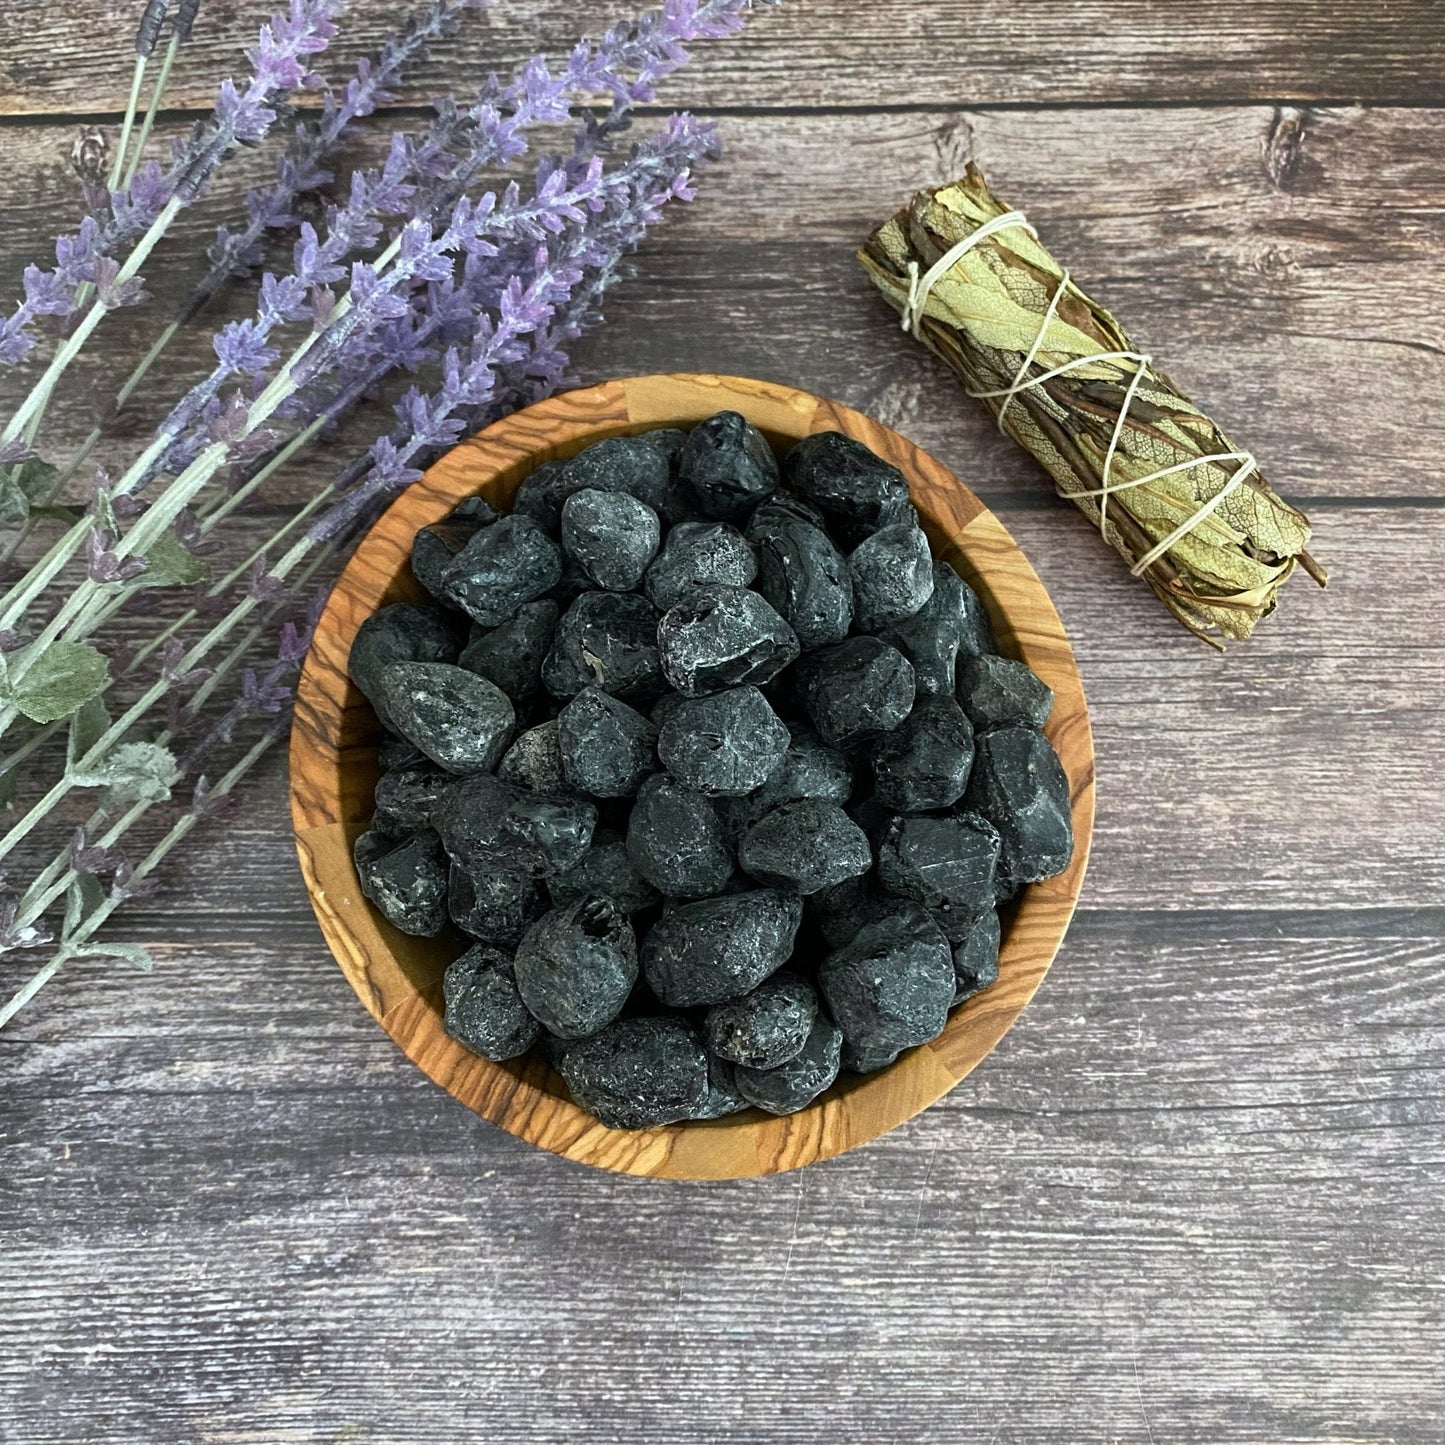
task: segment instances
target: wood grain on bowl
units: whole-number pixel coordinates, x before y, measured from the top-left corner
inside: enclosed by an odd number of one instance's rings
[[[466,1106],[523,1139],[580,1162],[634,1174],[680,1178],[727,1178],[779,1172],[834,1155],[891,1129],[947,1092],[990,1052],[1034,994],[1060,945],[1079,896],[1089,852],[1094,808],[1094,757],[1085,700],[1069,644],[1047,593],[1007,531],[958,479],[901,435],[847,408],[775,383],[692,373],[632,378],[557,396],[505,419],[453,449],[398,499],[361,543],[330,595],[300,681],[290,754],[292,813],[301,865],[317,918],[343,973],[373,1016],[421,1069]],[[441,977],[455,945],[400,935],[361,897],[350,846],[370,818],[380,730],[370,706],[347,678],[347,655],[359,624],[382,605],[421,596],[407,563],[416,530],[442,518],[462,497],[479,492],[505,508],[520,481],[544,460],[567,457],[608,436],[692,424],[725,408],[742,412],[780,449],[813,432],[836,429],[858,439],[904,471],[933,549],[978,591],[988,606],[1001,651],[1025,661],[1054,690],[1055,706],[1047,729],[1070,779],[1076,847],[1070,867],[1055,879],[1029,886],[1005,921],[998,982],[953,1012],[943,1035],[873,1076],[845,1076],[807,1109],[783,1118],[752,1110],[722,1120],[635,1131],[610,1130],[572,1103],[559,1077],[540,1059],[486,1062],[447,1037],[441,1023]]]

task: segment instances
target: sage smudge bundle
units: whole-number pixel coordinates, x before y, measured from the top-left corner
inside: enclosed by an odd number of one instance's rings
[[[1074,503],[1189,630],[1213,645],[1247,637],[1276,604],[1279,590],[1299,565],[1323,586],[1327,575],[1306,551],[1311,529],[1305,516],[1270,489],[1251,454],[1238,448],[1135,347],[1112,315],[1080,289],[1040,242],[1024,216],[995,199],[979,170],[971,164],[962,180],[918,195],[869,238],[858,259],[908,328],[959,376],[967,392],[987,405],[1001,428],[1047,468],[1061,494]]]

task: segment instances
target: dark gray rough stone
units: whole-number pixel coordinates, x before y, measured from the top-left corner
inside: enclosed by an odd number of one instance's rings
[[[429,829],[400,840],[375,830],[359,835],[352,853],[362,892],[398,931],[420,937],[438,934],[446,922],[447,867],[437,834]]]
[[[609,438],[589,446],[565,465],[565,485],[567,497],[583,489],[626,494],[645,504],[663,519],[671,521],[682,515],[672,482],[672,468],[667,439],[655,440],[653,434],[645,433],[637,436]]]
[[[447,1034],[481,1057],[500,1062],[523,1054],[539,1037],[542,1027],[524,1006],[516,987],[511,957],[494,947],[479,943],[451,963],[443,976],[444,1027]]]
[[[955,979],[954,1006],[997,982],[1001,934],[1000,919],[996,909],[990,909],[978,918],[964,936],[953,948]]]
[[[560,700],[569,698],[594,684],[611,695],[630,702],[651,702],[665,689],[657,643],[659,614],[645,598],[636,595],[596,591],[583,593],[574,600],[560,620],[552,649],[543,663],[542,678],[547,689]]]
[[[926,694],[920,696],[908,718],[874,745],[872,752],[874,795],[880,804],[901,814],[944,809],[956,802],[965,792],[974,756],[973,729],[960,707],[951,697]]]
[[[377,754],[377,764],[383,773],[399,769],[421,766],[432,766],[426,756],[409,740],[391,733],[386,733],[379,744]]]
[[[517,948],[514,965],[518,990],[528,1009],[550,1033],[562,1038],[583,1038],[603,1028],[619,1015],[639,974],[636,941],[626,914],[610,900],[589,895],[563,908],[554,909],[529,928]]]
[[[1009,897],[1025,884],[1054,876],[1067,868],[1074,846],[1068,778],[1049,740],[1032,728],[1014,726],[989,730],[977,735],[975,765],[965,797],[966,804],[994,824],[1002,840],[998,869],[999,896]]]
[[[958,669],[957,694],[959,701],[975,727],[981,730],[999,726],[1020,725],[1042,729],[1052,709],[1053,697],[1052,690],[1023,663],[993,655],[986,655],[964,661]]]
[[[795,975],[779,975],[772,977],[742,998],[710,1009],[703,1024],[703,1039],[711,1054],[732,1065],[740,1065],[760,1070],[774,1068],[797,1056],[805,1046],[819,1007],[814,987]]]
[[[906,901],[880,891],[873,876],[848,879],[806,899],[807,916],[832,949],[848,943],[866,925],[897,914],[912,906]]]
[[[519,734],[499,763],[496,774],[499,780],[540,793],[566,793],[567,785],[563,774],[558,723],[556,719],[551,719]]]
[[[381,774],[375,787],[373,825],[396,834],[408,833],[430,825],[434,810],[456,782],[456,775],[434,764],[423,756],[421,764],[399,767]]]
[[[470,640],[457,659],[458,665],[492,681],[517,703],[525,702],[539,689],[542,664],[551,647],[561,611],[555,601],[545,598],[524,604],[508,620]]]
[[[804,652],[845,639],[854,618],[854,587],[846,560],[823,528],[801,516],[795,500],[764,503],[748,524],[747,535],[758,550],[758,590],[792,628]]]
[[[568,497],[562,509],[561,536],[563,549],[593,585],[610,591],[628,591],[637,587],[657,551],[661,537],[661,525],[656,511],[626,493],[588,489],[579,490]]]
[[[389,668],[399,662],[455,663],[459,650],[457,631],[450,619],[437,608],[398,603],[384,607],[363,621],[356,632],[348,659],[349,676],[371,703],[382,725],[393,731],[397,730],[382,696],[382,677]]]
[[[793,447],[784,460],[783,472],[789,486],[824,513],[853,541],[886,525],[908,519],[912,505],[902,473],[855,440],[837,432],[822,432],[803,439]]]
[[[748,589],[715,584],[699,587],[663,615],[655,635],[666,680],[685,696],[693,697],[745,684],[762,684],[777,676],[798,657],[798,641],[791,628],[759,594]]]
[[[735,1067],[734,1077],[739,1093],[752,1104],[774,1115],[790,1114],[804,1107],[829,1087],[838,1076],[843,1034],[821,1009],[816,1016],[804,1048],[791,1060],[773,1069],[763,1070]]]
[[[697,587],[713,584],[747,587],[757,575],[758,565],[753,547],[737,529],[725,522],[681,522],[671,529],[658,555],[646,572],[644,587],[650,601],[663,612],[680,602]]]
[[[874,861],[867,836],[839,805],[819,799],[804,799],[783,805],[765,815],[743,835],[738,848],[739,865],[761,883],[795,893],[811,894],[867,872]]]
[[[657,753],[670,772],[687,786],[710,795],[743,795],[762,785],[780,765],[791,742],[791,734],[756,687],[746,685],[702,698],[688,699],[671,712],[658,737]]]
[[[728,1116],[748,1108],[748,1102],[737,1090],[733,1066],[709,1053],[707,1057],[708,1081],[704,1097],[687,1118],[694,1120],[709,1120]]]
[[[662,896],[638,871],[628,855],[624,838],[618,834],[597,830],[594,834],[591,845],[579,863],[568,869],[548,875],[547,885],[553,904],[561,908],[589,895],[608,898],[626,913],[633,914],[658,904]]]
[[[660,1017],[634,1017],[617,1021],[599,1033],[565,1049],[557,1066],[576,1103],[609,1127],[621,1129],[654,1127],[693,1118],[709,1094],[709,1073],[706,1053],[693,1031],[680,1019]]]
[[[647,779],[641,786],[629,820],[626,838],[627,853],[640,875],[668,897],[692,898],[705,897],[720,892],[733,872],[733,854],[711,800],[668,776],[659,774]]]
[[[450,663],[394,662],[382,676],[382,696],[397,730],[437,764],[455,773],[470,773],[494,769],[511,739],[516,719],[514,707],[507,695],[490,680]]]
[[[899,725],[908,716],[915,699],[914,669],[901,652],[874,637],[859,636],[806,655],[796,667],[799,695],[815,729],[825,742],[838,748],[873,739]]]
[[[735,522],[744,519],[758,502],[775,490],[779,483],[779,466],[764,436],[738,413],[725,410],[692,428],[678,455],[678,469],[684,492],[709,518]]]
[[[515,947],[528,927],[547,911],[547,898],[539,881],[528,871],[511,866],[504,860],[489,861],[466,867],[452,862],[448,877],[447,906],[452,922],[469,936],[492,944]]]
[[[921,908],[911,913],[867,925],[846,945],[826,957],[819,968],[819,987],[828,1009],[844,1035],[864,1059],[930,1042],[942,1032],[955,994],[955,978],[952,951],[938,926]]]
[[[779,765],[763,784],[744,797],[719,800],[719,812],[728,830],[738,836],[773,809],[808,797],[844,805],[851,796],[853,785],[852,771],[842,753],[826,745],[812,732],[800,728],[791,730],[792,739]]]
[[[999,858],[999,833],[987,820],[975,814],[963,813],[939,817],[922,816],[898,818],[886,829],[878,844],[877,877],[884,890],[945,914],[950,920],[969,921],[994,905],[995,871]]]
[[[553,537],[559,535],[562,504],[570,493],[565,462],[551,461],[542,464],[519,484],[513,502],[513,515],[529,517]]]
[[[496,627],[508,619],[520,606],[541,596],[559,581],[562,575],[562,552],[543,529],[528,516],[508,515],[477,533],[447,567],[441,579],[445,598],[483,626]]]
[[[498,514],[482,497],[474,496],[462,501],[441,521],[420,529],[415,535],[411,555],[412,571],[418,582],[429,592],[440,599],[444,597],[444,573],[456,556],[481,529],[497,520]]]
[[[470,868],[496,859],[538,875],[574,866],[586,853],[596,823],[596,807],[589,802],[572,797],[535,793],[481,773],[457,782],[433,811],[435,825],[450,858]]]
[[[933,558],[926,538],[915,521],[887,526],[862,541],[848,557],[848,570],[852,579],[856,625],[862,630],[877,631],[915,615],[930,599],[934,585]]]
[[[957,660],[993,651],[993,640],[982,601],[946,562],[938,561],[933,565],[933,589],[926,604],[911,616],[899,621],[884,631],[884,639],[904,652],[914,667],[919,692],[954,695]]]
[[[645,715],[597,688],[589,686],[568,702],[556,719],[563,775],[570,788],[605,799],[633,796],[644,778],[656,770],[657,730]]]
[[[662,1004],[678,1008],[722,1003],[751,991],[785,962],[791,953],[802,911],[800,899],[772,890],[752,890],[678,906],[665,913],[649,932],[642,944],[642,967],[648,983]]]
[[[841,1067],[843,1071],[860,1074],[872,1073],[889,1066],[896,1061],[902,1050],[890,1049],[869,1050],[856,1047],[845,1038],[842,1049],[841,1060]]]

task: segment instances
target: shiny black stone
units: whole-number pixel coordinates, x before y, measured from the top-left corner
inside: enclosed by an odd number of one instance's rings
[[[795,893],[812,894],[867,872],[874,861],[867,836],[839,805],[819,799],[802,799],[773,809],[745,832],[738,847],[738,862],[743,869],[761,883]]]
[[[556,718],[563,775],[570,788],[601,798],[629,797],[635,794],[643,779],[656,770],[657,730],[646,716],[597,688],[589,686],[568,702]]]
[[[791,735],[757,688],[747,685],[702,698],[688,699],[671,712],[659,735],[656,750],[666,768],[685,785],[710,795],[743,795],[762,785],[781,763],[791,742]]]
[[[687,1117],[694,1120],[706,1120],[724,1117],[741,1111],[749,1107],[748,1102],[737,1090],[733,1066],[709,1053],[707,1057],[708,1083],[704,1097]]]
[[[610,1128],[624,1129],[655,1127],[695,1117],[709,1095],[709,1072],[706,1054],[693,1031],[680,1019],[663,1017],[636,1017],[619,1020],[597,1034],[565,1049],[557,1066],[576,1103]]]
[[[976,739],[976,760],[964,802],[986,818],[998,829],[1002,842],[998,866],[998,896],[1009,897],[1025,884],[1054,876],[1067,868],[1073,849],[1069,783],[1052,743],[1033,728],[1010,726],[979,733]]]
[[[757,510],[746,531],[758,552],[758,590],[793,630],[803,652],[843,640],[854,619],[854,587],[848,564],[824,529],[803,517],[792,499],[782,502],[767,502]]]
[[[537,793],[502,782],[483,773],[457,781],[433,811],[434,823],[450,858],[470,868],[494,859],[539,875],[573,866],[586,854],[596,822],[595,805],[577,798]]]
[[[676,898],[700,898],[719,893],[733,872],[733,856],[722,825],[709,798],[660,773],[645,780],[638,793],[627,828],[626,842],[627,854],[641,876],[664,895]]]
[[[414,538],[411,556],[412,571],[419,583],[437,598],[444,597],[443,574],[457,555],[482,528],[497,520],[498,515],[482,497],[474,496],[464,500],[441,521],[420,529]]]
[[[570,698],[589,685],[596,685],[611,695],[630,702],[651,702],[665,687],[657,645],[658,613],[642,596],[597,591],[581,594],[560,619],[553,647],[543,664],[542,677],[547,690],[560,699]]]
[[[710,518],[736,522],[745,518],[756,504],[779,486],[779,466],[764,436],[737,412],[724,411],[695,426],[688,435],[677,460],[684,493]]]
[[[516,715],[509,697],[490,680],[453,664],[403,662],[392,664],[381,677],[382,697],[397,730],[437,764],[459,774],[492,770],[497,765],[511,738]]]
[[[860,543],[848,557],[848,570],[852,580],[856,626],[862,631],[878,631],[915,615],[930,599],[934,583],[934,562],[925,536],[915,521],[884,527]]]
[[[989,822],[977,815],[965,813],[938,817],[915,816],[896,819],[884,833],[878,845],[877,877],[884,890],[945,914],[949,919],[971,920],[994,905],[995,869],[999,859],[999,834]]]
[[[449,915],[456,926],[471,937],[493,944],[514,947],[520,940],[527,928],[547,910],[547,898],[539,881],[527,871],[509,866],[505,860],[489,860],[465,867],[453,862],[449,869],[447,902]]]
[[[875,455],[862,444],[837,432],[823,432],[807,437],[795,445],[784,459],[783,472],[789,487],[829,516],[851,542],[881,527],[907,519],[912,510],[907,486],[901,472]]]
[[[416,936],[432,936],[439,932],[446,922],[447,865],[436,833],[427,829],[402,840],[373,830],[359,836],[352,853],[362,892],[393,926],[402,932]]]
[[[812,732],[801,728],[791,730],[791,740],[781,761],[763,784],[744,797],[720,800],[719,811],[725,824],[739,835],[773,809],[808,797],[843,805],[850,798],[853,786],[852,772],[843,754],[825,744]]]
[[[543,662],[552,645],[560,614],[557,603],[549,599],[541,599],[521,605],[514,615],[498,626],[480,633],[469,642],[457,659],[458,665],[492,681],[517,703],[525,702],[538,690]]]
[[[513,960],[518,990],[528,1009],[550,1033],[562,1038],[583,1038],[602,1029],[619,1015],[638,976],[637,945],[627,915],[609,899],[587,896],[563,908],[554,909],[527,929]]]
[[[752,546],[738,530],[725,522],[681,522],[672,528],[656,558],[647,570],[643,585],[649,600],[664,612],[684,599],[697,587],[713,584],[747,587],[757,575],[757,559]]]
[[[772,1069],[763,1070],[735,1067],[734,1078],[738,1092],[752,1104],[773,1115],[786,1115],[802,1109],[831,1085],[836,1078],[840,1064],[842,1033],[821,1009],[816,1016],[804,1048],[793,1059]]]
[[[962,940],[953,946],[955,989],[953,1004],[957,1005],[997,981],[1001,933],[1000,920],[996,910],[990,909],[975,921]]]
[[[383,737],[377,750],[377,765],[383,772],[419,766],[432,766],[429,760],[411,741],[388,732]]]
[[[498,1062],[521,1055],[536,1041],[542,1029],[523,1004],[517,990],[511,959],[506,953],[485,944],[476,945],[451,963],[443,976],[444,1027],[447,1034],[481,1057]]]
[[[628,855],[624,837],[598,829],[585,856],[574,867],[549,875],[546,881],[553,904],[561,908],[589,895],[608,898],[626,913],[633,914],[658,904],[662,896],[638,871]]]
[[[915,700],[914,669],[901,652],[874,637],[859,636],[806,655],[797,666],[799,694],[816,731],[825,742],[839,748],[870,740],[900,724],[909,713]]]
[[[729,1063],[762,1070],[774,1068],[797,1056],[804,1048],[817,1013],[817,996],[811,985],[795,975],[778,974],[741,998],[710,1008],[703,1025],[703,1040],[712,1054]]]
[[[566,496],[587,489],[628,495],[643,503],[665,520],[672,521],[681,515],[680,505],[672,484],[672,470],[668,438],[654,438],[653,433],[635,436],[609,438],[590,446],[566,463]]]
[[[512,514],[477,532],[441,575],[444,597],[483,626],[495,627],[507,620],[522,604],[540,597],[562,577],[562,553],[540,525],[525,515]]]
[[[958,669],[957,698],[978,730],[999,726],[1020,725],[1042,729],[1052,709],[1053,697],[1052,690],[1023,663],[990,654],[964,661]]]
[[[430,825],[433,811],[456,782],[456,775],[434,764],[423,756],[422,763],[397,768],[382,773],[377,782],[374,795],[374,826],[396,834],[409,833]]]
[[[398,603],[383,608],[362,622],[357,631],[349,654],[348,669],[351,679],[371,703],[383,725],[393,731],[395,727],[382,696],[382,678],[387,669],[399,662],[455,662],[459,651],[458,637],[453,622],[437,608]]]
[[[662,534],[657,512],[626,493],[588,489],[577,491],[567,499],[562,510],[561,535],[563,549],[594,586],[608,590],[627,591],[636,588],[656,554]]]
[[[961,707],[950,697],[927,694],[920,696],[908,718],[874,745],[872,752],[875,797],[881,805],[903,814],[948,808],[965,792],[974,755],[973,730]]]
[[[499,780],[540,793],[566,793],[567,785],[563,775],[557,719],[551,719],[520,734],[499,763],[496,774]]]
[[[520,483],[513,501],[513,515],[528,516],[554,538],[559,535],[562,506],[571,490],[564,461],[551,461],[541,465]]]
[[[714,584],[698,588],[666,612],[657,626],[657,642],[663,673],[670,684],[686,696],[694,697],[745,684],[762,684],[775,677],[799,655],[798,641],[791,628],[761,596],[747,589]]]
[[[669,909],[648,933],[641,946],[642,965],[648,984],[663,1004],[677,1008],[723,1003],[750,991],[780,967],[790,955],[802,912],[800,899],[771,890],[756,890],[711,898]]]
[[[893,624],[883,632],[884,639],[900,649],[913,664],[919,692],[953,696],[957,659],[993,649],[992,639],[981,601],[946,562],[933,564],[933,590],[927,602],[916,613]]]

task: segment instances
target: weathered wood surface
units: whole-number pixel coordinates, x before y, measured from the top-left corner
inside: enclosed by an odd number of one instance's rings
[[[721,108],[728,155],[651,247],[576,360],[583,379],[661,369],[713,368],[774,377],[846,401],[905,431],[996,506],[1054,596],[1079,655],[1098,745],[1100,818],[1084,907],[1040,995],[997,1052],[944,1102],[867,1148],[782,1180],[664,1187],[573,1168],[484,1125],[421,1078],[364,1014],[320,943],[293,860],[279,758],[259,778],[244,816],[199,841],[115,931],[150,943],[162,964],[150,980],[98,965],[64,974],[0,1040],[0,1441],[7,1445],[329,1442],[887,1442],[1430,1442],[1445,1415],[1445,1231],[1438,1205],[1445,1150],[1445,655],[1438,622],[1445,254],[1445,18],[1434,3],[1130,3],[877,5],[797,0],[699,58],[660,99]],[[1312,511],[1331,590],[1291,583],[1278,616],[1222,659],[1183,636],[893,324],[854,269],[846,249],[915,185],[953,175],[973,146],[1001,193],[1031,211],[1057,250]],[[72,126],[22,118],[115,111],[133,7],[110,0],[73,17],[25,3],[0,58],[0,274],[12,277],[72,204],[62,165]],[[452,47],[415,88],[425,93],[573,33],[577,11],[551,0],[500,0],[481,25],[488,44]],[[182,101],[198,101],[238,45],[243,17],[219,7],[182,79]],[[1304,96],[1383,107],[1311,110],[1292,174],[1271,104]],[[162,395],[204,355],[204,337],[163,369]],[[358,35],[383,32],[386,7],[357,0]],[[292,505],[315,472],[278,484],[272,503]],[[109,369],[136,341],[129,335],[97,352]],[[164,268],[156,289],[175,298],[183,277]]]

